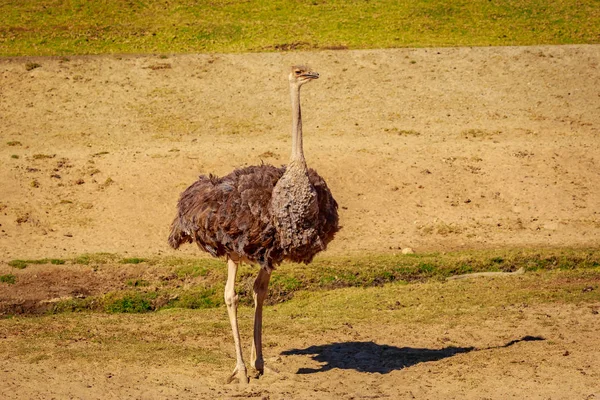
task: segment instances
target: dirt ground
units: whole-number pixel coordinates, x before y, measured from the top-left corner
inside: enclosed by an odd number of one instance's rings
[[[600,328],[599,275],[596,271],[594,287],[585,276],[559,274],[549,279],[540,275],[421,284],[364,289],[346,289],[309,296],[265,309],[266,374],[246,387],[223,383],[236,363],[224,309],[164,312],[142,315],[110,315],[98,313],[21,318],[0,321],[0,378],[0,397],[4,399],[272,399],[596,399],[600,397],[600,346],[598,340]],[[566,287],[582,300],[572,304],[529,297],[527,291],[550,294],[564,293]],[[243,307],[240,314],[242,341],[247,352],[251,333],[251,309]],[[357,315],[348,305],[365,299],[368,304]],[[589,295],[597,296],[595,302],[583,301]],[[211,361],[211,354],[218,354],[216,361]]]
[[[396,252],[407,246],[418,252],[480,248],[597,247],[600,243],[600,45],[490,48],[409,49],[256,54],[170,55],[0,59],[0,272],[12,271],[7,262],[14,259],[66,258],[88,253],[108,252],[130,257],[200,255],[192,246],[173,252],[165,242],[178,196],[201,173],[225,174],[236,167],[260,163],[285,164],[290,152],[290,107],[286,77],[291,64],[308,63],[322,76],[302,89],[306,159],[327,181],[340,206],[342,229],[327,251],[332,255]],[[6,384],[0,396],[11,398],[133,398],[553,398],[600,398],[597,336],[599,320],[596,314],[570,304],[554,303],[524,309],[506,319],[467,321],[459,327],[447,322],[410,328],[397,323],[380,327],[375,319],[351,330],[294,339],[277,351],[298,351],[270,360],[281,372],[245,389],[222,387],[220,380],[230,366],[220,366],[200,379],[193,369],[121,363],[76,365],[67,363],[0,361]],[[84,267],[76,277],[65,266],[30,266],[30,278],[49,282],[74,296],[103,288],[110,279],[96,281]],[[347,368],[340,355],[347,354],[359,368]],[[50,289],[32,294],[32,298],[55,296]],[[307,365],[309,351],[317,351],[315,364]],[[437,341],[443,337],[452,338],[452,346]],[[540,335],[553,339],[533,340],[527,335]],[[229,337],[223,339],[223,348],[230,350]],[[122,273],[139,273],[135,266]]]
[[[226,174],[235,167],[260,163],[285,164],[290,152],[290,108],[286,76],[291,63],[309,63],[322,77],[303,89],[303,111],[307,162],[324,176],[340,205],[341,231],[329,250],[330,254],[395,251],[408,245],[417,251],[484,247],[593,246],[600,244],[600,72],[600,46],[481,48],[411,49],[302,53],[117,57],[21,58],[0,60],[0,183],[0,258],[68,257],[97,251],[140,256],[172,253],[165,240],[179,194],[201,173]],[[190,245],[184,252],[197,254]]]

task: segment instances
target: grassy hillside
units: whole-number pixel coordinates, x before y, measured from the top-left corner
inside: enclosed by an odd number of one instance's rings
[[[56,0],[23,0],[0,2],[0,52],[1,56],[176,52],[236,52],[302,49],[416,47],[600,43],[600,8],[596,0],[563,0],[552,2],[528,0],[491,1],[487,0],[413,1],[382,0],[378,1],[315,0],[307,1],[276,1],[254,0],[242,2],[192,2],[177,0],[156,2],[107,0],[99,2]]]

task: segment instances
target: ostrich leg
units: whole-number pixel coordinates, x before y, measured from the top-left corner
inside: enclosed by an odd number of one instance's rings
[[[267,270],[261,267],[253,287],[253,296],[255,304],[254,327],[254,333],[251,356],[251,367],[255,369],[258,377],[264,373],[264,363],[262,351],[262,314],[263,304],[267,294],[267,290],[271,275]]]
[[[247,370],[243,359],[237,319],[237,313],[238,297],[235,292],[235,282],[238,266],[236,262],[229,258],[228,259],[228,275],[224,293],[224,299],[227,306],[228,313],[232,329],[233,337],[235,345],[236,357],[236,366],[231,376],[227,382],[229,383],[237,379],[242,384],[248,384]]]

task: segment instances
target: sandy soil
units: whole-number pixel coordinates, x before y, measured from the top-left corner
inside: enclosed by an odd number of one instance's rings
[[[331,254],[393,251],[408,246],[418,251],[445,248],[557,246],[594,246],[600,244],[600,94],[600,46],[586,46],[332,51],[308,53],[118,57],[85,57],[0,60],[0,181],[3,189],[0,199],[0,258],[66,257],[92,251],[137,255],[171,254],[165,240],[179,193],[201,173],[225,174],[235,167],[260,163],[284,164],[288,158],[290,114],[286,76],[289,64],[309,62],[322,76],[303,90],[303,110],[307,161],[325,177],[340,205],[342,230],[330,250]],[[42,65],[27,72],[27,62]]]
[[[260,163],[284,164],[288,158],[290,114],[286,77],[289,64],[309,63],[322,77],[302,90],[307,162],[324,176],[340,205],[342,230],[330,247],[329,254],[396,252],[407,246],[419,251],[473,248],[560,246],[565,247],[592,247],[600,245],[600,46],[539,47],[377,50],[268,54],[37,58],[0,59],[0,260],[4,272],[10,259],[63,258],[88,253],[106,252],[134,256],[199,254],[191,245],[178,254],[167,247],[166,238],[179,193],[201,173],[225,174],[235,167]],[[559,303],[513,310],[509,316],[454,324],[450,320],[426,326],[378,325],[376,321],[311,338],[289,338],[269,362],[281,372],[243,390],[220,385],[230,364],[200,376],[194,369],[126,364],[57,364],[49,360],[0,362],[4,385],[0,397],[11,398],[263,398],[600,398],[597,336],[599,320],[589,309]],[[31,266],[37,277],[74,296],[104,290],[110,279],[93,280],[86,267],[74,274],[59,266]],[[552,339],[530,340],[533,333]],[[32,297],[56,295],[47,290]],[[140,272],[133,267],[123,274]],[[222,346],[230,350],[228,337]]]

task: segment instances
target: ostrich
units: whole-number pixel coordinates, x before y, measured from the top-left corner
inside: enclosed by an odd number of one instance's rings
[[[202,176],[182,193],[178,203],[178,212],[171,226],[169,244],[176,249],[182,244],[195,242],[200,248],[215,257],[226,256],[228,272],[224,295],[233,334],[236,356],[236,366],[228,382],[248,383],[247,369],[243,359],[237,320],[238,297],[235,291],[236,273],[240,262],[256,263],[261,267],[253,286],[253,297],[255,305],[251,366],[260,377],[264,372],[264,362],[262,350],[262,309],[272,271],[284,260],[309,264],[318,252],[323,251],[339,229],[337,204],[323,179],[312,168],[308,170],[303,151],[300,88],[306,83],[318,78],[319,74],[304,66],[294,66],[289,76],[292,108],[292,152],[289,164],[280,168],[265,164],[238,169],[226,176],[220,178],[214,175]]]

